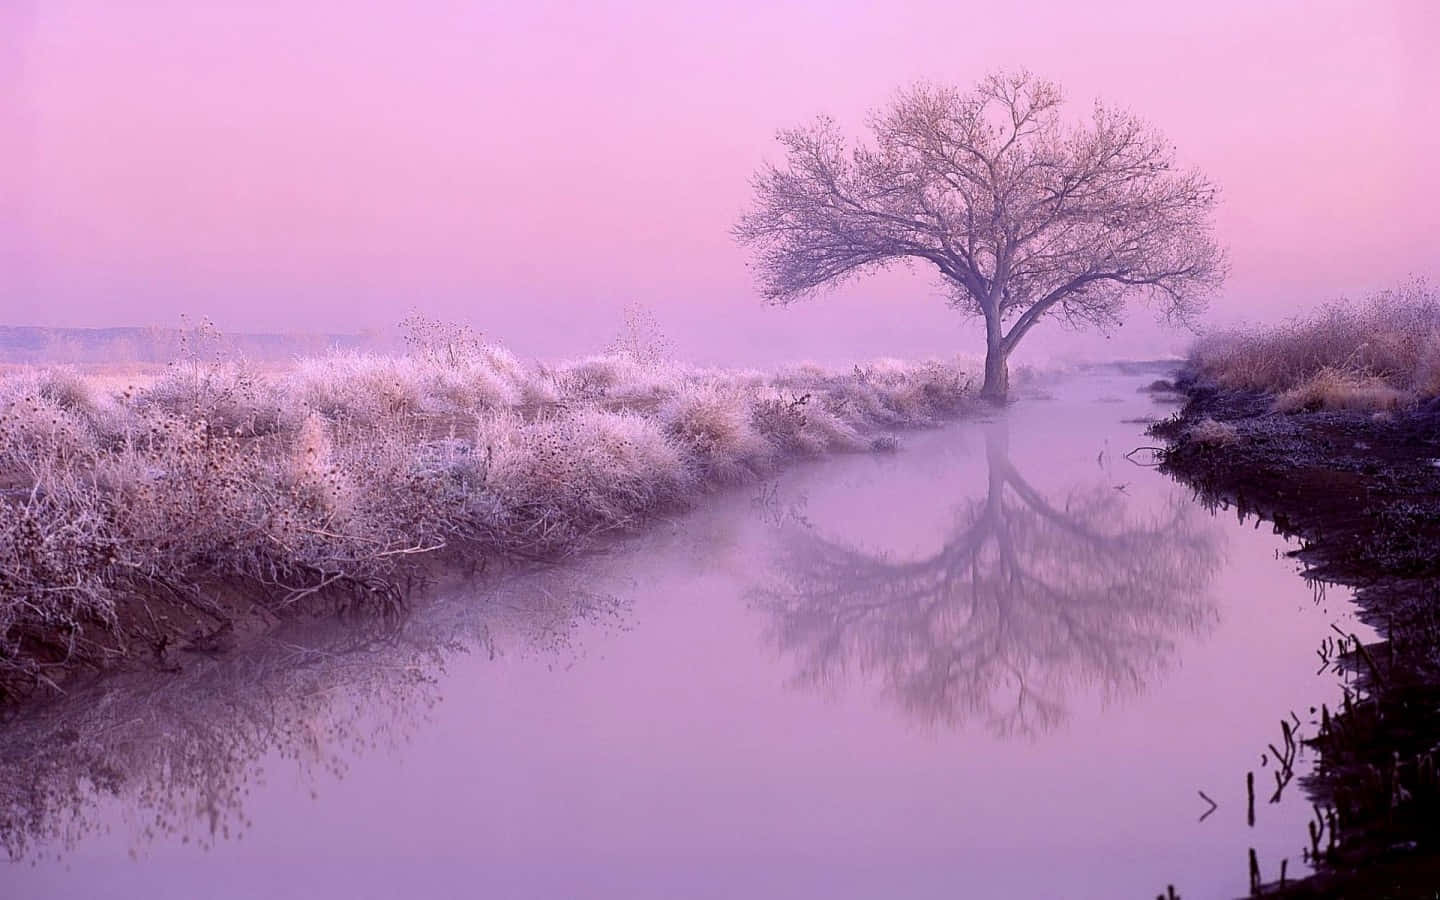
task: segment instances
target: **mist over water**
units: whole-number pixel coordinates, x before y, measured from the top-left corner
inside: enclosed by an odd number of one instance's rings
[[[1018,898],[1238,897],[1254,882],[1305,876],[1316,710],[1361,696],[1335,649],[1368,638],[1347,594],[1306,578],[1295,545],[1253,520],[1209,507],[1147,462],[1145,426],[1176,407],[1146,386],[1174,367],[1113,361],[1177,359],[1195,336],[1119,299],[1143,291],[1204,329],[1285,320],[1322,302],[1440,277],[1440,118],[1424,115],[1440,77],[1440,6],[1425,0],[1175,4],[1022,2],[786,3],[407,3],[14,0],[0,4],[0,338],[1,512],[6,512],[4,668],[21,659],[26,679],[124,660],[110,676],[64,681],[65,695],[0,719],[0,897]],[[168,621],[116,587],[162,584],[169,563],[186,590],[255,572],[280,611],[335,582],[357,558],[380,576],[353,584],[382,614],[292,618],[258,636]],[[920,146],[955,123],[972,169],[890,154],[868,182],[844,152],[771,189],[773,215],[758,217],[767,162],[796,168],[776,134],[830,116],[824,147],[863,143],[872,112],[918,108]],[[412,571],[388,561],[450,550],[479,536],[486,559],[552,559],[497,571],[471,555],[402,610]],[[895,103],[919,82],[1009,93],[1000,107]],[[1339,358],[1348,367],[1396,317],[1375,305]],[[110,642],[77,649],[74,595]],[[85,539],[114,530],[134,556],[89,553]],[[1119,160],[1119,180],[1083,188],[1093,159]],[[1401,390],[1330,377],[1337,398],[1356,384],[1397,406]],[[895,190],[915,221],[875,226]],[[1203,420],[1218,449],[1236,437],[1232,424]],[[1434,374],[1418,338],[1405,375]],[[223,505],[205,505],[224,450]],[[1102,102],[1093,140],[1070,130]]]
[[[497,896],[522,897],[935,896],[1149,896],[1172,882],[1187,898],[1242,895],[1250,846],[1272,878],[1283,857],[1295,876],[1311,807],[1296,784],[1271,805],[1263,789],[1254,829],[1245,826],[1244,776],[1279,737],[1279,719],[1338,698],[1336,675],[1315,674],[1315,650],[1335,623],[1354,630],[1345,596],[1319,594],[1298,575],[1284,539],[1205,509],[1169,479],[1124,457],[1145,439],[1137,419],[1167,411],[1138,389],[1155,376],[1106,370],[1038,385],[1005,413],[911,436],[899,453],[812,463],[772,481],[719,493],[700,509],[595,556],[551,570],[453,587],[400,623],[294,632],[232,659],[202,660],[184,679],[135,676],[16,724],[10,733],[59,751],[11,755],[1,787],[21,814],[0,831],[24,863],[5,872],[19,896]],[[1201,790],[1221,805],[1205,820]]]

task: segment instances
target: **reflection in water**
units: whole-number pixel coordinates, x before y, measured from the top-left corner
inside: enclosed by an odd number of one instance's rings
[[[1039,734],[1056,726],[1065,717],[1067,693],[1080,686],[1097,686],[1108,696],[1141,689],[1146,675],[1164,664],[1176,636],[1197,632],[1216,618],[1206,587],[1221,562],[1220,534],[1202,510],[1177,500],[1149,517],[1131,515],[1126,494],[1107,483],[1074,490],[1064,497],[1046,498],[1028,483],[1009,458],[1007,425],[1003,421],[986,425],[988,490],[961,510],[941,550],[919,559],[896,559],[827,538],[801,520],[784,528],[773,579],[751,596],[770,615],[773,642],[798,660],[797,682],[824,687],[838,683],[854,669],[879,676],[886,693],[912,717],[949,726],[976,719],[998,734]]]
[[[625,612],[620,601],[558,570],[524,576],[487,589],[485,603],[459,602],[437,605],[407,622],[318,623],[292,628],[244,652],[221,657],[197,656],[187,661],[185,674],[131,673],[110,679],[0,725],[0,849],[14,861],[68,850],[95,831],[107,804],[125,812],[132,851],[161,837],[208,846],[249,827],[244,804],[250,785],[263,779],[277,759],[295,764],[303,783],[314,785],[322,775],[343,776],[348,759],[381,745],[398,746],[409,739],[438,698],[436,682],[451,654],[473,648],[496,656],[502,646],[564,655],[580,623],[613,621]]]
[[[454,653],[474,650],[491,655],[527,650],[564,658],[580,630],[627,618],[632,591],[611,592],[616,575],[601,561],[516,576],[503,583],[436,592],[451,602],[435,603],[403,623],[296,628],[237,654],[189,659],[184,674],[138,673],[112,678],[0,726],[0,848],[14,860],[70,850],[107,821],[137,850],[156,839],[208,845],[248,828],[247,793],[261,779],[294,765],[303,784],[319,785],[376,745],[402,745],[422,725],[441,692],[437,681]],[[760,531],[780,540],[777,567],[758,596],[782,647],[798,656],[803,681],[831,683],[853,665],[882,673],[888,690],[912,715],[944,724],[977,718],[1001,733],[1042,731],[1062,719],[1067,693],[1079,683],[1097,684],[1110,693],[1137,688],[1180,633],[1194,632],[1215,618],[1203,591],[1220,558],[1218,539],[1203,513],[1176,504],[1147,519],[1128,514],[1129,497],[1106,485],[1046,499],[1022,478],[1008,457],[1003,425],[988,430],[988,496],[967,506],[942,550],[924,560],[896,561],[827,540],[808,528]],[[733,515],[702,517],[667,536],[664,527],[627,547],[619,578],[651,577],[655,559],[684,559],[687,570],[729,572],[755,534]]]

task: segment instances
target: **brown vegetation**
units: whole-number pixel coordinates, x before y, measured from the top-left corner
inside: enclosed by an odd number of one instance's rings
[[[1319,409],[1388,410],[1440,395],[1440,297],[1426,281],[1418,280],[1378,293],[1359,303],[1335,301],[1313,314],[1270,328],[1215,331],[1198,340],[1190,358],[1198,373],[1226,389],[1272,393],[1276,412],[1299,412]]]

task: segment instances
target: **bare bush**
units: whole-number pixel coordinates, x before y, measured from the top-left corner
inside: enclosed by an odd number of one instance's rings
[[[655,364],[670,357],[673,345],[660,328],[654,313],[645,304],[631,303],[626,306],[624,314],[624,328],[611,343],[608,349],[611,354],[626,356],[642,364]]]
[[[481,335],[468,325],[430,318],[413,310],[400,324],[403,340],[409,353],[428,362],[441,365],[456,366],[481,355],[484,346]]]

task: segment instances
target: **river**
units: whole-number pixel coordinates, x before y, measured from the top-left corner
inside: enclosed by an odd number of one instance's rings
[[[0,896],[19,898],[382,898],[1155,897],[1172,884],[1185,900],[1246,895],[1252,848],[1265,880],[1303,874],[1311,807],[1299,785],[1309,751],[1288,748],[1281,721],[1313,734],[1313,708],[1340,700],[1341,680],[1316,653],[1336,631],[1359,632],[1347,594],[1305,581],[1284,537],[1224,510],[1210,511],[1147,463],[1143,419],[1174,410],[1139,389],[1158,376],[1145,368],[1108,367],[1033,384],[1009,410],[902,437],[899,452],[827,459],[706,498],[692,511],[586,557],[542,570],[458,579],[401,621],[296,625],[239,654],[193,659],[182,674],[136,673],[108,680],[0,728],[0,839],[15,861],[0,871]],[[1295,774],[1276,795],[1277,749]],[[1246,773],[1255,773],[1255,822],[1249,825]]]

